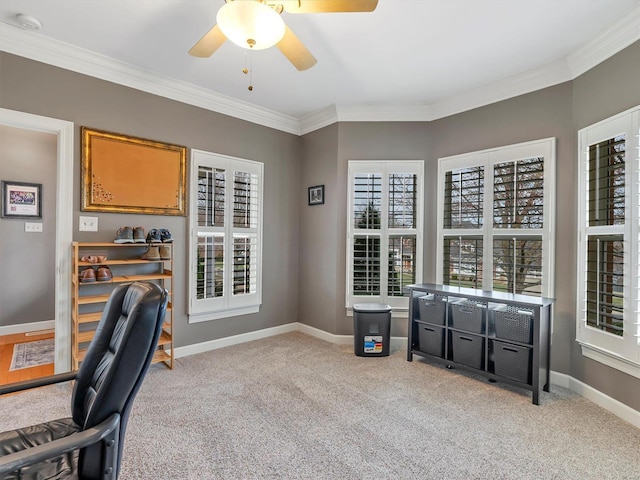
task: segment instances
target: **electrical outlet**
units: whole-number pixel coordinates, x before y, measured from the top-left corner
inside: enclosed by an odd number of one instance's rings
[[[80,216],[79,219],[79,231],[87,231],[98,232],[98,217]]]
[[[41,232],[43,231],[43,227],[42,223],[37,223],[25,222],[25,232],[31,232],[29,233],[36,232]]]

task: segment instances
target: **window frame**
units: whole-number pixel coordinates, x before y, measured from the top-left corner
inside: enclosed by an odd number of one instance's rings
[[[578,203],[577,242],[578,246],[576,308],[576,341],[581,347],[582,355],[640,379],[640,198],[640,105],[579,130],[578,135]],[[588,325],[586,316],[587,247],[589,238],[608,237],[623,235],[624,254],[623,325],[624,334],[620,336]],[[625,225],[589,225],[589,146],[625,134]]]
[[[263,233],[263,198],[264,164],[260,162],[199,150],[191,149],[190,172],[189,244],[188,315],[189,323],[194,323],[254,313],[259,311],[262,301],[262,255]],[[196,265],[198,241],[202,233],[222,236],[225,240],[225,261],[231,260],[224,274],[224,294],[219,297],[204,299],[197,299],[197,269]],[[200,167],[215,169],[224,169],[228,174],[225,181],[225,195],[224,227],[202,227],[198,225],[198,198],[199,186],[198,177]],[[243,229],[233,226],[233,217],[234,171],[251,173],[257,176],[256,195],[257,203],[256,226]],[[239,234],[242,238],[249,236],[256,238],[255,291],[247,294],[233,295],[233,274],[234,240]]]
[[[415,257],[414,261],[415,277],[415,283],[421,283],[423,276],[423,266],[424,250],[423,246],[424,224],[424,160],[348,160],[347,208],[346,270],[345,306],[350,312],[354,304],[363,303],[380,303],[387,304],[392,307],[393,311],[408,311],[408,305],[404,296],[394,296],[388,295],[388,281],[380,282],[380,295],[353,295],[353,246],[355,237],[363,235],[362,231],[356,229],[353,223],[355,218],[354,186],[355,174],[382,174],[381,216],[380,237],[380,248],[381,256],[380,263],[381,279],[388,279],[386,267],[387,263],[381,252],[388,252],[389,238],[401,235],[415,235]],[[409,229],[388,227],[389,209],[389,174],[416,174],[415,228]]]
[[[541,297],[553,298],[555,289],[555,271],[554,267],[555,247],[556,141],[554,137],[446,157],[438,158],[436,273],[436,283],[443,283],[444,273],[444,239],[449,237],[474,238],[481,237],[483,250],[481,288],[485,290],[492,290],[493,282],[493,267],[494,239],[523,239],[527,237],[540,237],[543,243],[542,258],[542,278]],[[494,228],[494,165],[531,159],[537,157],[544,157],[543,213],[544,219],[542,228]],[[482,208],[482,225],[478,228],[444,228],[444,213],[447,171],[478,166],[484,167],[484,178]]]

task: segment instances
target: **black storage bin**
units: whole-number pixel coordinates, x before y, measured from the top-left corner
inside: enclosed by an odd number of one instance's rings
[[[354,330],[354,353],[358,356],[375,356],[377,357],[389,355],[391,312],[391,306],[384,304],[357,304],[353,306]]]
[[[452,339],[452,357],[453,361],[462,364],[484,371],[484,337],[461,332],[451,331]]]
[[[532,350],[531,348],[499,341],[493,341],[494,373],[523,383],[531,384],[531,372]]]
[[[420,321],[441,325],[445,325],[445,310],[446,304],[445,297],[441,295],[430,294],[422,296],[418,299],[419,305]]]
[[[487,305],[485,304],[472,301],[463,300],[457,302],[451,303],[451,309],[452,327],[458,329],[476,333],[484,333]]]
[[[521,309],[516,307],[504,305],[501,305],[493,310],[494,325],[496,338],[515,341],[523,343],[532,344],[533,332],[533,312],[528,309]]]
[[[422,322],[416,322],[418,331],[418,350],[439,357],[444,357],[444,328]]]

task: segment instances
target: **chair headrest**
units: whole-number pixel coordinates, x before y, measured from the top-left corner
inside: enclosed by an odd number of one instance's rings
[[[115,412],[124,417],[140,386],[156,349],[166,309],[167,292],[158,285],[147,282],[137,282],[118,286],[113,291],[106,305],[92,341],[77,376],[72,402],[72,412],[74,421],[84,428],[89,428],[99,423]]]

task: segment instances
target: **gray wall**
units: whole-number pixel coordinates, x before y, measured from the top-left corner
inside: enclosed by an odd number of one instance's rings
[[[428,151],[428,142],[427,124],[419,122],[411,123],[382,122],[364,123],[355,122],[334,124],[303,136],[304,159],[302,169],[301,194],[306,196],[307,186],[325,183],[325,205],[304,208],[301,220],[300,307],[301,322],[324,331],[339,335],[350,335],[353,331],[353,318],[346,315],[345,302],[346,277],[347,175],[349,160],[426,160]],[[392,336],[406,336],[406,320],[394,318],[392,322]],[[429,190],[425,196],[429,198]]]
[[[634,44],[573,81],[573,128],[575,132],[580,129],[640,104],[640,41]],[[571,375],[598,390],[604,392],[635,409],[640,411],[640,379],[628,375],[582,356],[580,347],[577,343],[571,342]]]
[[[335,300],[339,292],[336,280],[345,274],[338,264],[335,253],[344,250],[344,244],[338,236],[339,207],[342,203],[342,197],[336,190],[338,179],[338,170],[335,160],[338,154],[338,125],[334,124],[325,128],[305,135],[302,140],[303,144],[304,157],[311,160],[302,162],[301,175],[299,186],[299,202],[302,206],[300,212],[300,265],[299,274],[306,282],[300,286],[299,303],[300,322],[331,333],[337,331],[337,318]],[[325,184],[325,204],[308,206],[308,187]]]
[[[556,214],[556,248],[554,324],[552,340],[552,370],[570,373],[570,347],[575,337],[575,292],[576,252],[575,248],[576,230],[575,201],[576,195],[574,173],[576,158],[575,148],[576,136],[572,128],[571,111],[571,82],[555,86],[433,122],[433,133],[434,143],[430,161],[435,162],[441,157],[550,137],[556,137],[557,196],[555,208]]]
[[[636,410],[640,410],[640,380],[583,358],[575,341],[576,245],[576,146],[578,129],[640,103],[640,41],[575,80],[432,122],[359,122],[335,124],[299,138],[273,130],[7,54],[0,54],[0,106],[72,121],[78,130],[80,125],[154,139],[265,162],[265,261],[264,304],[259,314],[191,325],[186,323],[186,246],[176,249],[175,264],[184,266],[176,271],[176,344],[182,346],[295,321],[299,321],[333,334],[351,334],[353,321],[345,313],[345,288],[347,160],[355,159],[425,159],[425,281],[435,280],[436,198],[436,162],[439,157],[548,137],[557,138],[557,161],[556,298],[551,368],[581,380]],[[79,211],[79,136],[76,141],[74,239],[110,241],[116,228],[123,224],[170,227],[180,246],[187,239],[186,218],[128,215],[100,214],[100,234],[79,233],[76,228]],[[325,205],[306,206],[307,186],[325,184]],[[406,335],[406,320],[393,319],[392,335]]]
[[[337,302],[338,322],[336,334],[353,334],[353,319],[345,316],[346,266],[346,250],[348,167],[348,160],[427,160],[430,144],[429,124],[422,122],[380,122],[370,123],[354,122],[352,123],[341,123],[339,129],[338,176],[337,197],[340,201],[339,205],[338,236],[341,240],[342,248],[335,253],[340,270],[340,274],[337,278],[338,295]],[[430,212],[434,209],[435,193],[435,183],[430,180],[428,163],[425,170],[425,210]],[[392,318],[391,336],[407,336],[407,318],[398,318]],[[425,256],[429,255],[428,243],[425,236]],[[433,192],[429,185],[433,183]],[[428,272],[424,275],[428,277]]]
[[[118,227],[125,225],[170,229],[176,242],[174,253],[174,289],[173,293],[175,346],[184,346],[297,321],[299,220],[300,201],[298,185],[300,174],[301,139],[295,136],[104,81],[1,52],[0,57],[0,107],[70,121],[75,123],[74,171],[67,174],[74,176],[74,241],[112,241]],[[265,166],[264,191],[264,260],[263,303],[260,313],[194,324],[187,323],[187,217],[101,213],[95,215],[99,220],[99,233],[78,232],[78,217],[80,213],[80,125],[120,133],[263,162]],[[22,268],[7,269],[3,261],[2,268],[10,278],[23,272]]]
[[[56,216],[57,140],[55,135],[4,126],[0,126],[0,180],[42,184],[42,218],[0,218],[0,302],[0,326],[4,326],[54,320],[55,316],[55,250]],[[25,233],[25,222],[42,223],[43,233]]]
[[[336,233],[323,224],[308,222],[302,224],[301,238],[312,238],[320,245],[337,245],[337,250],[317,249],[313,260],[314,264],[336,264],[335,270],[300,270],[300,298],[311,298],[314,290],[307,285],[336,285],[334,298],[330,297],[328,289],[323,291],[323,311],[335,311],[335,329],[327,331],[336,334],[352,334],[352,320],[345,312],[345,287],[347,180],[347,162],[351,159],[425,159],[425,206],[424,281],[435,281],[436,187],[437,159],[446,156],[555,136],[557,151],[556,247],[555,305],[552,344],[552,369],[576,378],[636,410],[640,410],[640,380],[583,357],[575,340],[576,257],[577,153],[577,129],[640,104],[640,41],[636,43],[575,80],[432,122],[410,123],[357,122],[334,125],[312,134],[314,141],[304,152],[303,172],[320,163],[333,162],[323,166],[323,172],[331,172],[337,167],[334,203],[324,208],[337,226]],[[311,313],[301,321],[326,331],[332,322]],[[406,335],[406,320],[393,318],[392,335]],[[333,145],[338,140],[338,155],[334,160],[317,145],[321,142]]]

